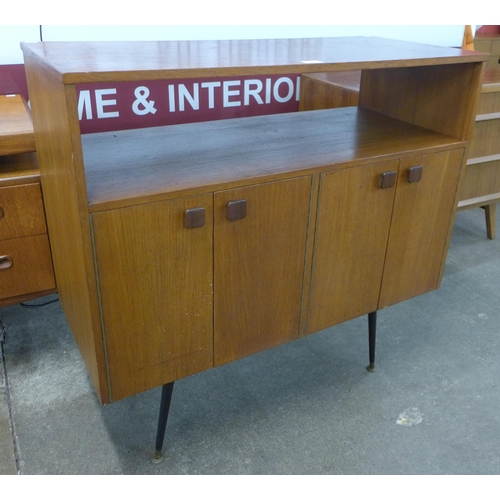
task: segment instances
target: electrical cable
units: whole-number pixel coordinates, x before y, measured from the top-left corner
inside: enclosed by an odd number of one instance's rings
[[[59,301],[59,297],[55,299],[44,303],[38,304],[32,304],[20,303],[19,305],[26,308],[33,308],[42,307],[56,302]]]

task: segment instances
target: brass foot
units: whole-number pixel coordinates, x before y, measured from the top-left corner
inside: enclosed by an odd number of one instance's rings
[[[164,461],[164,457],[161,452],[157,451],[156,450],[154,458],[151,459],[152,463],[157,464],[158,464]]]

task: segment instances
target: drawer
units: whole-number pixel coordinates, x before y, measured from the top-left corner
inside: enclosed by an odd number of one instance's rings
[[[468,155],[469,159],[500,154],[500,118],[488,120],[476,121],[470,143],[468,149]]]
[[[39,183],[33,183],[24,185],[5,187],[0,188],[0,240],[3,240],[46,233],[45,217],[41,191]]]
[[[490,40],[485,40],[475,39],[474,42],[474,50],[479,52],[483,52],[490,53],[492,44]]]
[[[493,194],[500,193],[500,160],[474,164],[466,165],[465,175],[461,185],[459,201],[465,200]]]
[[[500,39],[498,39],[491,42],[491,50],[490,54],[493,55],[500,56]]]
[[[486,66],[496,68],[500,68],[500,55],[491,55]]]
[[[0,299],[47,290],[55,288],[55,283],[48,237],[46,234],[0,241]]]
[[[484,114],[495,113],[500,113],[500,92],[490,92],[488,93],[482,93],[480,99],[478,109],[478,115]]]

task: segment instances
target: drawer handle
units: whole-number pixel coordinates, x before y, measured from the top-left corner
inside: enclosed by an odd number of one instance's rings
[[[379,183],[379,187],[382,189],[386,189],[391,188],[395,186],[397,176],[397,172],[395,171],[389,171],[391,172],[386,172],[380,175]]]
[[[247,214],[247,203],[245,199],[239,200],[229,202],[226,207],[226,218],[230,221],[235,221],[240,220],[245,218]]]
[[[5,256],[0,256],[0,270],[10,269],[9,268],[13,266],[13,261],[11,257],[7,255],[3,255]]]
[[[424,168],[420,165],[421,166],[416,166],[412,167],[407,170],[407,179],[409,183],[415,183],[420,181],[422,177],[423,169]]]
[[[4,211],[2,207],[0,207],[0,219],[4,217]]]
[[[184,227],[188,229],[192,229],[202,227],[205,225],[205,208],[199,207],[201,208],[195,208],[186,210],[184,216]]]

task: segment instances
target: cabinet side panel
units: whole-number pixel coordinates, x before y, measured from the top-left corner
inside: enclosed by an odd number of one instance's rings
[[[115,401],[134,394],[213,367],[212,306],[212,246],[213,228],[212,195],[203,195],[96,213],[92,217],[97,260],[104,329],[108,358],[112,400]],[[190,229],[185,227],[184,213],[195,214]]]
[[[214,204],[214,365],[221,365],[298,338],[303,285],[311,190],[311,176],[215,193]],[[227,203],[245,200],[247,208],[246,216],[235,220],[227,220],[226,211]]]
[[[379,184],[380,176],[385,173],[398,171],[399,161],[395,161],[341,170],[330,174],[322,175],[313,263],[312,285],[307,332],[311,333],[371,312],[376,311],[396,186],[382,189]]]
[[[453,224],[458,185],[463,159],[463,149],[453,151],[402,159],[395,202],[379,303],[379,309],[436,289],[440,284],[441,271],[445,261],[450,229]],[[409,168],[422,166],[422,176],[420,182],[408,182]]]
[[[378,111],[398,119],[460,139],[468,139],[472,131],[481,88],[481,79],[484,69],[482,63],[468,63],[462,64],[369,70],[362,71],[360,90],[360,106]]]
[[[31,103],[43,195],[57,287],[62,307],[86,365],[100,401],[105,404],[109,399],[95,278],[91,236],[82,159],[75,89],[71,87],[67,88],[54,76],[46,72],[27,56],[25,64]]]

